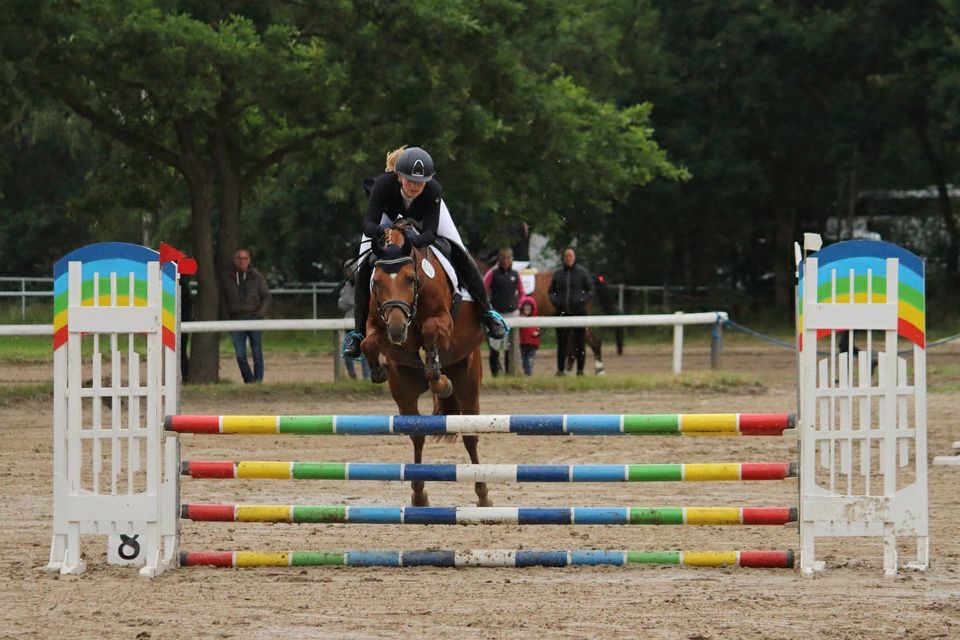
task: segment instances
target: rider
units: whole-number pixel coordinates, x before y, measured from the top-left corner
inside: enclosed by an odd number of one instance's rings
[[[380,241],[386,229],[400,217],[413,219],[421,225],[420,234],[409,239],[416,248],[431,245],[440,236],[450,240],[451,260],[459,279],[476,302],[481,313],[481,320],[490,338],[503,338],[508,330],[505,321],[492,307],[487,297],[480,272],[464,246],[456,227],[442,198],[442,187],[433,177],[435,172],[432,157],[420,147],[402,147],[388,154],[386,172],[375,179],[369,189],[369,201],[363,224],[363,238],[361,242],[361,253],[373,242]],[[355,312],[355,330],[346,335],[342,349],[342,357],[356,359],[361,357],[360,343],[364,335],[369,306],[371,260],[363,258],[357,273]]]

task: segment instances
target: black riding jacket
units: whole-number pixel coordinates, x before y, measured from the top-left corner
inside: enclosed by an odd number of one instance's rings
[[[554,272],[549,291],[550,299],[561,315],[584,315],[586,311],[586,303],[594,294],[593,279],[589,272],[583,267],[575,263],[571,269],[563,266]]]
[[[395,173],[388,172],[381,175],[374,180],[369,196],[368,205],[363,224],[363,232],[367,237],[376,238],[383,214],[393,222],[400,216],[413,219],[421,225],[420,235],[411,241],[417,247],[427,246],[436,239],[439,222],[442,187],[436,179],[429,181],[419,196],[414,199],[409,209],[405,209],[401,193],[401,185]]]

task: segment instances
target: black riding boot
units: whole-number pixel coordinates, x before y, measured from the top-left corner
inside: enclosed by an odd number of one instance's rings
[[[493,310],[486,293],[482,277],[476,264],[472,258],[456,244],[451,242],[451,253],[452,263],[465,287],[477,304],[480,314],[480,319],[486,330],[488,336],[494,339],[502,339],[506,333],[506,328],[501,316]]]
[[[369,259],[364,261],[358,269],[355,278],[355,300],[354,313],[355,329],[345,337],[341,354],[343,358],[358,359],[362,357],[360,344],[364,337],[369,308],[370,292],[369,284],[370,278],[370,268]]]

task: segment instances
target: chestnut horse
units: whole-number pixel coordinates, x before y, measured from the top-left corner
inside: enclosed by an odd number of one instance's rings
[[[406,224],[399,222],[387,230],[382,244],[373,243],[372,293],[365,337],[360,347],[370,367],[372,382],[379,383],[389,381],[390,390],[401,415],[418,415],[418,397],[429,389],[433,395],[433,415],[479,414],[479,392],[482,375],[480,348],[484,333],[473,301],[462,302],[454,319],[452,286],[433,249],[412,247],[403,236]],[[426,506],[430,503],[422,481],[413,481],[411,485],[413,506]],[[463,435],[463,443],[473,464],[479,464],[477,435]],[[485,483],[474,483],[479,506],[492,506]],[[413,435],[414,463],[421,463],[425,435]],[[379,357],[385,355],[386,366],[381,365]],[[421,348],[425,353],[426,364],[420,358]]]

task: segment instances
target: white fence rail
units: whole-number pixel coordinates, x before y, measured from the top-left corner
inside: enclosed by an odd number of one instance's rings
[[[635,327],[672,326],[674,330],[672,370],[674,374],[682,373],[683,327],[690,325],[719,325],[728,319],[728,313],[721,311],[710,312],[636,315],[547,316],[510,318],[509,323],[512,328],[533,327],[549,328],[562,327]],[[224,332],[244,330],[265,331],[313,330],[343,331],[353,328],[353,320],[345,318],[330,319],[295,319],[183,322],[180,330],[185,333]],[[0,325],[0,336],[52,336],[52,324],[42,325]],[[711,348],[713,367],[717,366],[720,346],[719,341],[719,331],[714,331]]]

